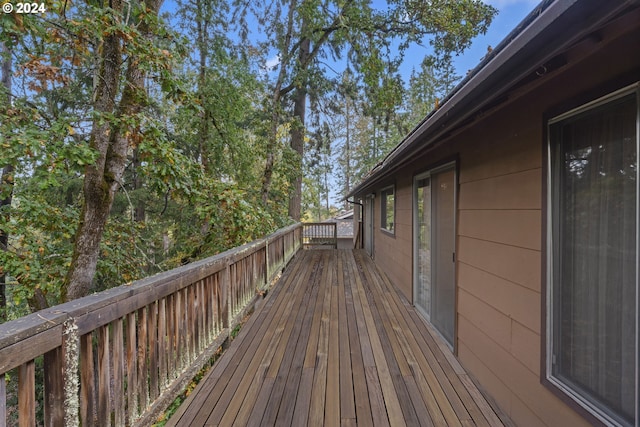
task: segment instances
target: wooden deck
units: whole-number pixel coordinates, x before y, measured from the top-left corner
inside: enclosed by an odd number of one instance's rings
[[[500,419],[457,362],[441,339],[437,337],[364,252],[347,250],[300,251],[278,283],[243,327],[239,335],[172,418],[168,425],[191,426],[272,426],[334,426],[473,425],[490,426],[503,425]]]

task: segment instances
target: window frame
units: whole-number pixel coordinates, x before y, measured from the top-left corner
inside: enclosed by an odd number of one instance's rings
[[[546,253],[545,262],[546,296],[543,316],[545,336],[543,342],[545,350],[543,362],[543,382],[556,393],[586,414],[605,425],[624,426],[612,410],[586,397],[585,393],[553,374],[553,359],[555,351],[556,323],[560,320],[555,318],[557,309],[554,303],[555,288],[562,285],[556,282],[557,269],[554,254],[561,241],[561,236],[554,236],[554,229],[558,220],[559,201],[555,199],[559,193],[558,170],[556,157],[558,141],[552,141],[552,126],[565,120],[606,105],[628,96],[636,94],[636,165],[640,167],[640,81],[615,91],[550,118],[546,121],[546,193]],[[635,426],[640,422],[640,311],[640,171],[636,168],[636,234],[635,238],[636,254],[636,274],[635,278],[636,298],[635,306],[636,316],[635,355],[636,359],[635,384]]]
[[[396,223],[396,196],[395,185],[391,185],[386,187],[385,187],[380,190],[380,230],[391,235],[395,235]],[[393,220],[391,228],[388,227],[387,218],[387,199],[389,196],[393,196],[392,218]]]

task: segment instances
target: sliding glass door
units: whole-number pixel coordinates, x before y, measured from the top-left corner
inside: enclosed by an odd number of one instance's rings
[[[454,164],[417,176],[414,181],[414,305],[453,347],[454,342],[455,322],[455,216],[456,180]]]

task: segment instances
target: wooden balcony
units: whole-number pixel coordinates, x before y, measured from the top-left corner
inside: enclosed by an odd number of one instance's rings
[[[252,243],[179,268],[45,310],[0,325],[0,425],[93,426],[150,426],[208,361],[254,304],[258,307],[207,376],[169,422],[173,425],[390,425],[502,425],[499,418],[444,344],[392,285],[364,252],[347,250],[303,251],[303,224],[296,224]],[[270,290],[269,286],[287,264],[282,277]]]
[[[262,293],[302,247],[302,224],[295,224],[264,238],[206,259],[132,283],[66,303],[0,325],[0,427],[7,425],[34,426],[149,426],[161,414],[216,351]]]
[[[496,426],[504,424],[442,341],[398,292],[364,252],[347,250],[299,251],[278,283],[243,327],[239,335],[168,423],[175,426],[226,426],[235,425],[334,426],[471,425]]]

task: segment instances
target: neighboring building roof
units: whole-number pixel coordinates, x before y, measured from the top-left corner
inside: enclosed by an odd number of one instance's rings
[[[335,216],[335,219],[353,219],[354,212],[352,211],[354,210],[350,210]]]
[[[425,150],[457,128],[467,125],[507,99],[508,92],[566,64],[565,59],[561,54],[574,44],[589,37],[594,31],[627,9],[638,7],[638,0],[615,1],[609,0],[544,0],[497,46],[480,62],[442,102],[439,108],[433,111],[411,132],[379,163],[370,171],[363,181],[353,188],[346,198],[372,190],[374,186],[384,180],[410,160],[417,152]]]

